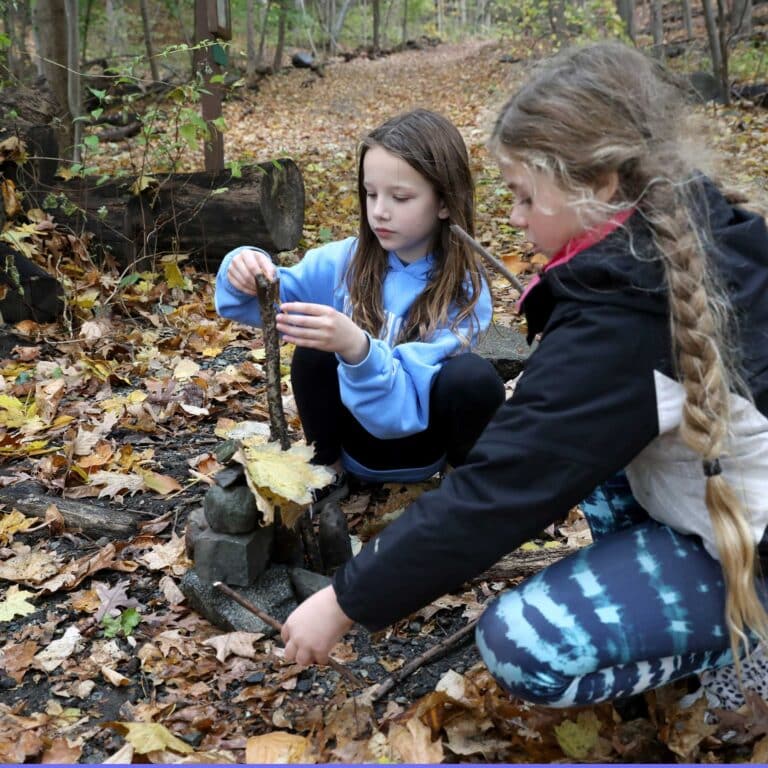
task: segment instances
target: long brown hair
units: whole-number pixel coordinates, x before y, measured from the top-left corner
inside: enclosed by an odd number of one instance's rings
[[[368,149],[379,146],[405,161],[431,184],[438,198],[448,210],[448,218],[436,220],[433,248],[434,267],[426,287],[413,303],[395,343],[418,339],[427,340],[436,329],[447,322],[449,310],[453,305],[457,311],[451,325],[452,330],[468,318],[471,328],[475,321],[474,310],[482,290],[483,270],[467,246],[450,231],[449,224],[454,223],[474,235],[474,187],[466,146],[457,128],[442,115],[423,109],[417,109],[392,118],[368,134],[361,144],[358,161],[358,189],[360,208],[359,240],[347,274],[352,310],[352,320],[376,338],[382,333],[386,322],[381,290],[388,265],[388,254],[378,241],[368,222],[363,162]],[[467,344],[471,335],[462,342]]]
[[[768,640],[768,617],[756,593],[757,549],[739,496],[721,473],[719,458],[727,453],[730,391],[742,389],[729,355],[727,339],[734,314],[708,260],[708,234],[696,212],[698,177],[684,153],[680,127],[684,124],[681,94],[671,75],[641,53],[620,43],[603,43],[569,51],[547,63],[502,109],[494,128],[490,146],[501,159],[513,159],[534,170],[547,173],[584,210],[603,217],[618,210],[634,207],[648,224],[664,266],[669,295],[670,327],[678,377],[686,393],[679,432],[683,442],[702,458],[705,496],[727,590],[726,618],[736,665],[741,642],[749,651],[748,629]],[[617,172],[620,189],[609,205],[598,204],[591,193],[610,172]]]

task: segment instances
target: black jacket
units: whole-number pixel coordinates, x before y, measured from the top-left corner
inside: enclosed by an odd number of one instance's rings
[[[672,367],[667,296],[663,270],[640,216],[634,213],[625,226],[563,264],[546,271],[524,302],[531,337],[541,332],[540,344],[530,358],[512,398],[501,407],[462,466],[448,475],[438,490],[423,495],[335,575],[334,587],[345,614],[373,630],[384,627],[470,579],[562,517],[599,484],[626,467],[636,496],[654,518],[708,537],[696,528],[709,520],[703,505],[704,480],[700,460],[676,439],[676,424],[669,423],[670,403],[663,399],[680,395]],[[743,375],[756,404],[742,403],[747,417],[748,473],[760,487],[754,490],[763,507],[755,517],[755,534],[758,541],[768,519],[768,238],[764,219],[729,205],[715,188],[707,184],[708,215],[715,245],[710,251],[738,313]],[[677,452],[698,464],[700,495],[675,485],[681,478],[668,476],[667,452]],[[690,496],[690,510],[674,505],[678,520],[665,520],[664,494],[654,499],[654,491],[669,481],[678,496]]]

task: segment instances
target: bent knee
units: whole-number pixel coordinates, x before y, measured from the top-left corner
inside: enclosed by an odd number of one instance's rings
[[[585,669],[577,669],[568,659],[574,662],[579,653],[574,649],[568,651],[561,644],[542,641],[526,622],[510,622],[505,615],[502,602],[508,593],[488,607],[480,620],[476,632],[476,642],[483,661],[496,681],[511,694],[526,701],[553,707],[572,706],[575,689]]]

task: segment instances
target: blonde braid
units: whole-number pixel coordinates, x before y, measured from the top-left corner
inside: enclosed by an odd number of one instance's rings
[[[730,374],[722,355],[725,333],[717,287],[712,284],[705,250],[688,218],[690,208],[684,194],[677,194],[669,184],[652,184],[642,206],[655,234],[656,244],[664,260],[669,289],[671,330],[679,376],[685,392],[680,435],[685,444],[702,457],[706,486],[705,498],[712,525],[726,587],[726,618],[736,667],[740,669],[738,648],[741,643],[749,654],[748,630],[752,630],[764,641],[768,640],[768,617],[756,593],[757,559],[756,548],[746,511],[737,494],[721,473],[720,458],[727,450],[729,420]],[[676,211],[676,215],[670,215],[661,211]]]

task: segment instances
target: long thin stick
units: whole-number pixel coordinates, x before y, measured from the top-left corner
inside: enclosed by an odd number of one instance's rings
[[[429,661],[441,655],[464,638],[473,631],[478,620],[475,619],[456,632],[446,638],[421,655],[413,659],[396,672],[383,680],[371,694],[371,701],[376,702],[403,680]]]
[[[277,631],[281,633],[283,625],[278,621],[224,583],[220,581],[215,581],[213,586],[259,618],[265,623]],[[359,687],[363,687],[369,685],[356,676],[346,667],[332,658],[328,658],[328,665],[338,672],[353,684]]]
[[[282,450],[288,450],[290,443],[281,395],[280,356],[279,338],[276,326],[276,317],[275,302],[279,300],[279,280],[269,282],[262,273],[256,276],[256,290],[261,309],[265,355],[265,363],[267,378],[267,396],[269,409],[270,427],[270,441],[279,441]]]
[[[467,244],[493,266],[522,294],[524,290],[524,287],[517,277],[501,262],[457,224],[451,224],[450,229]]]

